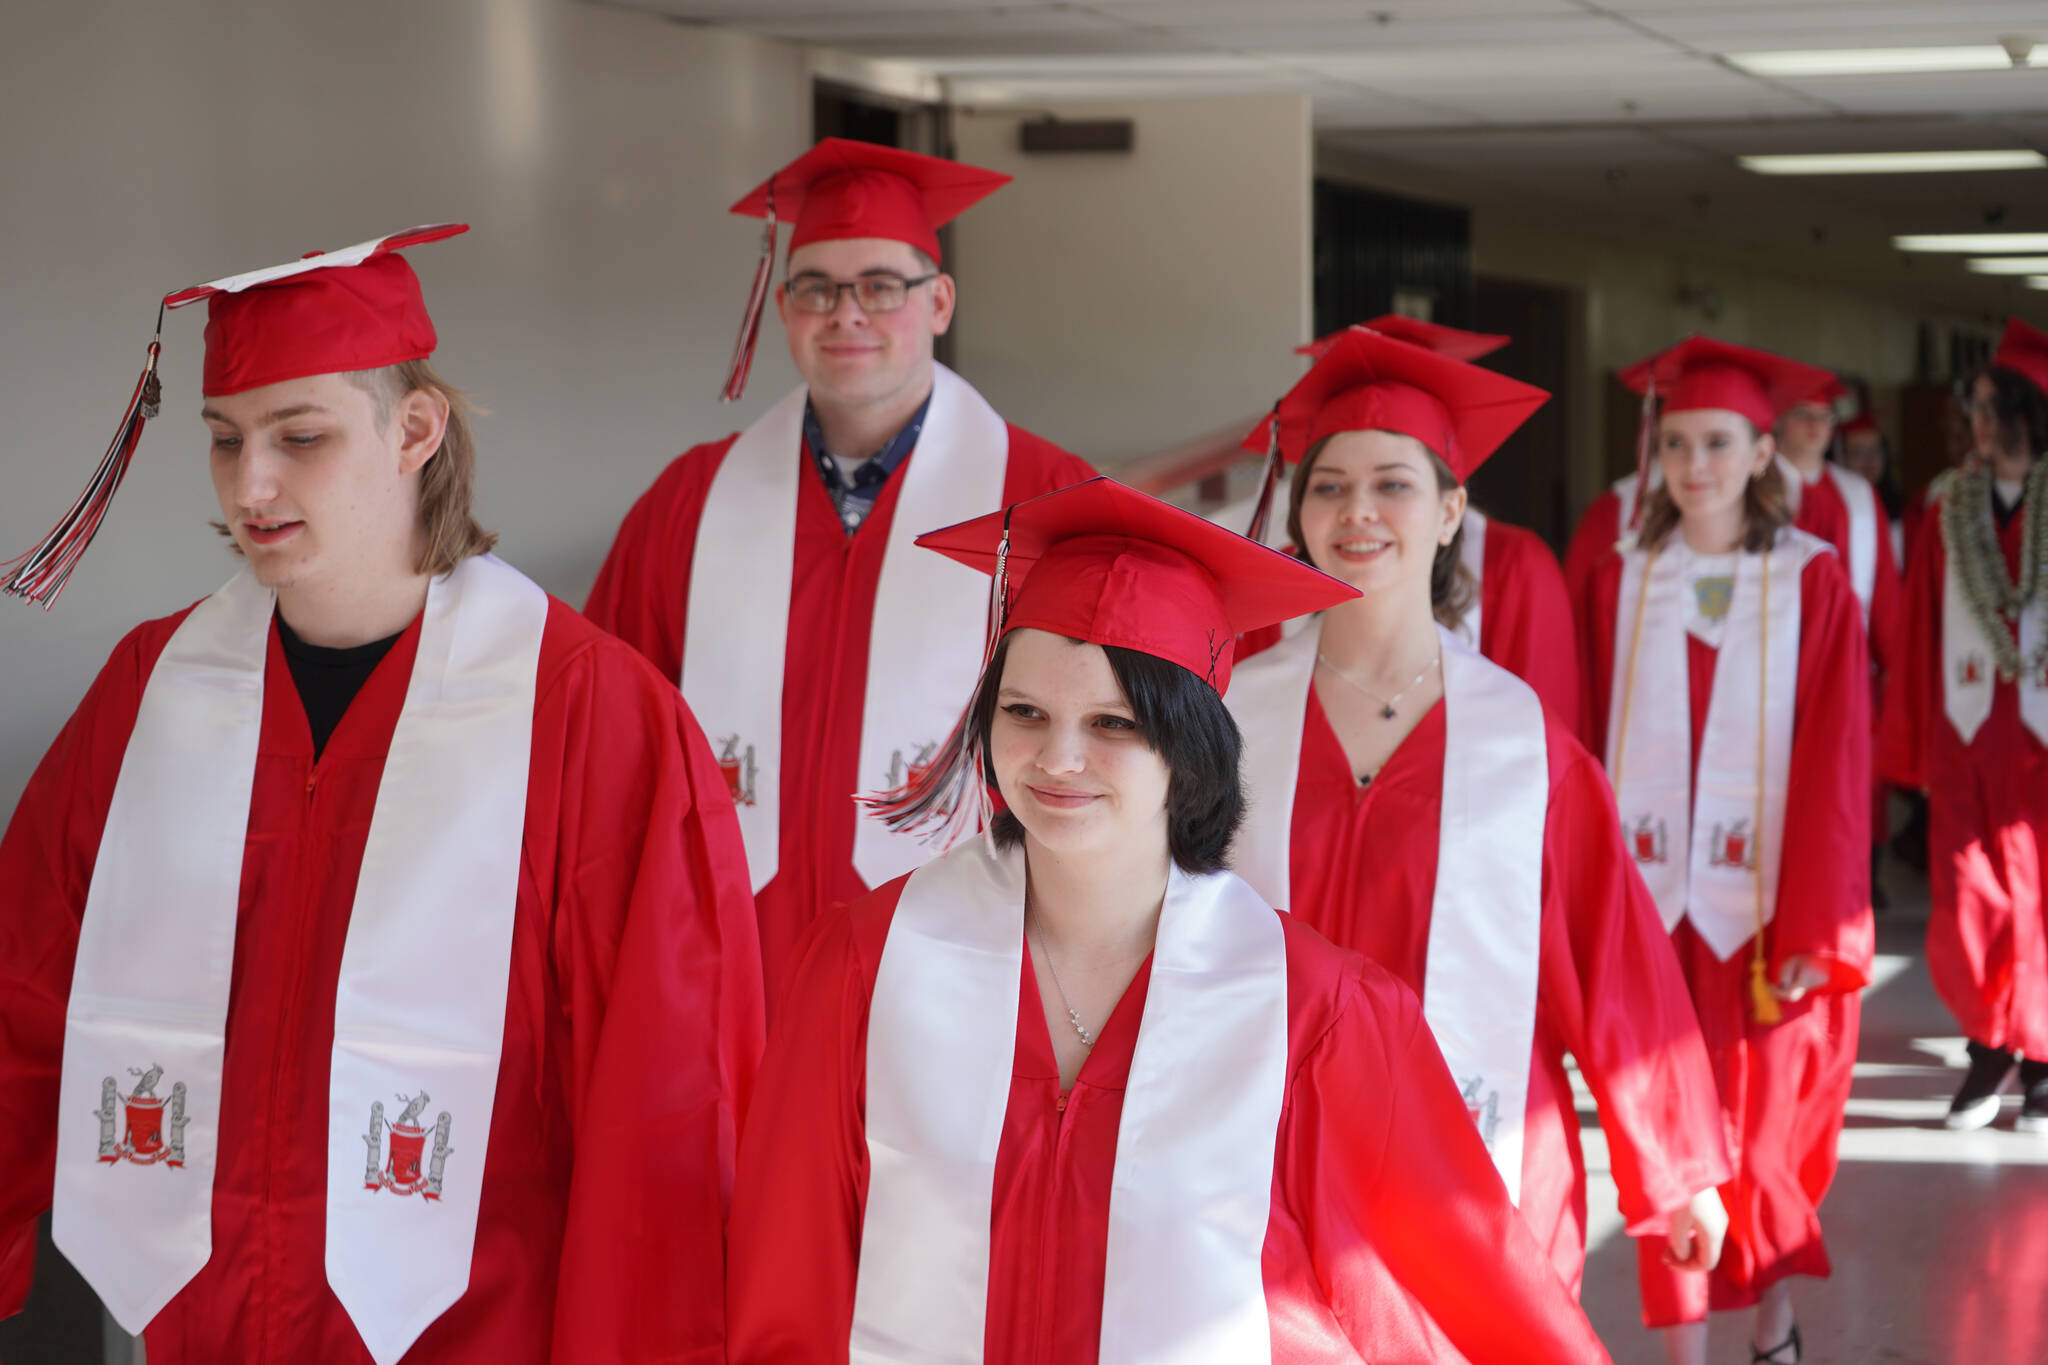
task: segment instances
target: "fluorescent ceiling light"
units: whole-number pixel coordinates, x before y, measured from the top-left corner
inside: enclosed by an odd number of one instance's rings
[[[1771,77],[1854,75],[2001,70],[2023,65],[2048,68],[2048,43],[2032,51],[2023,63],[2016,63],[2002,45],[1775,51],[1725,54],[1724,60],[1748,74]]]
[[[2028,287],[2035,290],[2048,291],[2048,275],[2030,277],[2026,282]]]
[[[1745,169],[1765,175],[1820,175],[2022,170],[2048,166],[2048,156],[2030,149],[1992,149],[1984,150],[1740,156],[1738,160]]]
[[[1893,244],[1896,249],[1912,252],[1991,253],[2048,252],[2048,232],[2013,232],[2009,233],[1926,234],[1894,236]]]
[[[1976,273],[1995,275],[2037,275],[2048,274],[2048,256],[2018,256],[2014,257],[1988,257],[1969,260],[1966,264],[1969,270]]]

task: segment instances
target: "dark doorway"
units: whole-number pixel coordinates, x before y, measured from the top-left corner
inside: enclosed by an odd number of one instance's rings
[[[1484,512],[1534,530],[1561,553],[1572,528],[1571,474],[1579,426],[1574,408],[1574,377],[1580,372],[1582,299],[1574,289],[1481,275],[1473,281],[1470,327],[1477,331],[1506,334],[1514,340],[1480,363],[1546,390],[1553,396],[1472,477],[1469,488],[1473,503]]]
[[[1313,272],[1314,326],[1318,336],[1392,311],[1452,326],[1468,326],[1472,303],[1470,216],[1465,209],[1422,202],[1320,178],[1314,185]]]

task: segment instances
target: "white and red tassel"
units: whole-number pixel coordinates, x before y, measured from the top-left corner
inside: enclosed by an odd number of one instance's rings
[[[156,369],[160,351],[161,313],[158,336],[149,346],[147,363],[136,385],[120,425],[90,483],[53,530],[28,552],[0,564],[0,592],[37,603],[47,609],[53,606],[75,568],[100,529],[111,502],[126,475],[146,422],[158,414],[162,392]]]
[[[776,251],[777,227],[772,180],[767,195],[767,213],[762,236],[762,248],[734,351],[720,396],[722,402],[738,401],[743,395],[756,349],[762,316],[770,289]]]
[[[882,792],[861,794],[857,799],[871,818],[881,819],[894,833],[923,831],[923,842],[944,851],[976,833],[991,831],[995,812],[985,771],[985,748],[973,725],[973,697],[930,762],[902,785]],[[1006,509],[1003,535],[997,550],[983,663],[984,676],[1003,633],[1008,606],[1007,563],[1010,542],[1008,517],[1011,509]]]
[[[1264,545],[1280,472],[1284,463],[1281,453],[1279,405],[1277,401],[1268,420],[1269,438],[1265,466],[1262,472],[1260,490],[1251,522],[1245,533],[1249,539]]]

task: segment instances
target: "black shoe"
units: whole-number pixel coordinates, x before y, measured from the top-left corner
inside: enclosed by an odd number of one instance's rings
[[[1967,1043],[1970,1066],[1944,1121],[1944,1126],[1953,1131],[1970,1131],[1986,1127],[1997,1117],[1999,1110],[1998,1092],[2013,1067],[2015,1059],[2013,1053],[1991,1048],[1972,1040]]]
[[[1752,1365],[1797,1365],[1804,1355],[1800,1332],[1795,1323],[1787,1340],[1769,1350],[1760,1350],[1752,1347]],[[1788,1350],[1792,1353],[1788,1359],[1782,1354]]]
[[[2015,1123],[2016,1132],[2048,1135],[2048,1062],[2029,1059],[2020,1063],[2020,1081],[2025,1096],[2023,1106]]]

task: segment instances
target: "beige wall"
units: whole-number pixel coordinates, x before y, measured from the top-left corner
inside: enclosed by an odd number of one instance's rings
[[[1656,242],[1626,242],[1527,225],[1508,213],[1481,209],[1472,216],[1475,273],[1566,286],[1581,292],[1584,302],[1585,367],[1579,394],[1581,444],[1572,464],[1574,503],[1587,504],[1602,485],[1600,463],[1607,439],[1605,389],[1608,374],[1694,331],[1783,353],[1868,380],[1883,417],[1887,418],[1899,386],[1915,378],[1918,326],[1924,321],[1985,331],[1986,321],[1969,315],[1931,312],[1922,304],[1841,283],[1814,280],[1790,270],[1774,270],[1738,256]],[[1712,290],[1720,302],[1718,317],[1680,299],[1683,291]]]
[[[1261,411],[1301,370],[1290,349],[1306,338],[1309,324],[1311,132],[1307,97],[1289,95],[1050,106],[1060,118],[1127,117],[1136,121],[1135,150],[1128,154],[1021,154],[1017,124],[1046,111],[959,110],[953,122],[959,158],[1013,174],[1018,180],[956,224],[953,261],[961,283],[956,365],[1006,416],[1107,467]]]
[[[83,485],[113,430],[142,360],[158,296],[171,289],[432,220],[468,219],[472,234],[413,253],[442,336],[441,366],[491,411],[480,427],[482,511],[512,562],[579,606],[620,515],[673,453],[751,418],[795,379],[771,320],[747,402],[728,411],[714,401],[754,261],[758,230],[724,209],[768,170],[809,143],[811,98],[801,49],[569,0],[355,0],[345,5],[114,0],[98,4],[11,5],[0,35],[0,185],[7,187],[0,222],[0,386],[8,425],[0,466],[0,559],[42,536]],[[219,586],[233,566],[206,523],[213,510],[197,409],[203,308],[166,323],[164,415],[148,429],[132,474],[95,547],[52,614],[0,600],[0,814],[11,810],[20,787],[116,640],[136,621],[175,610]]]

